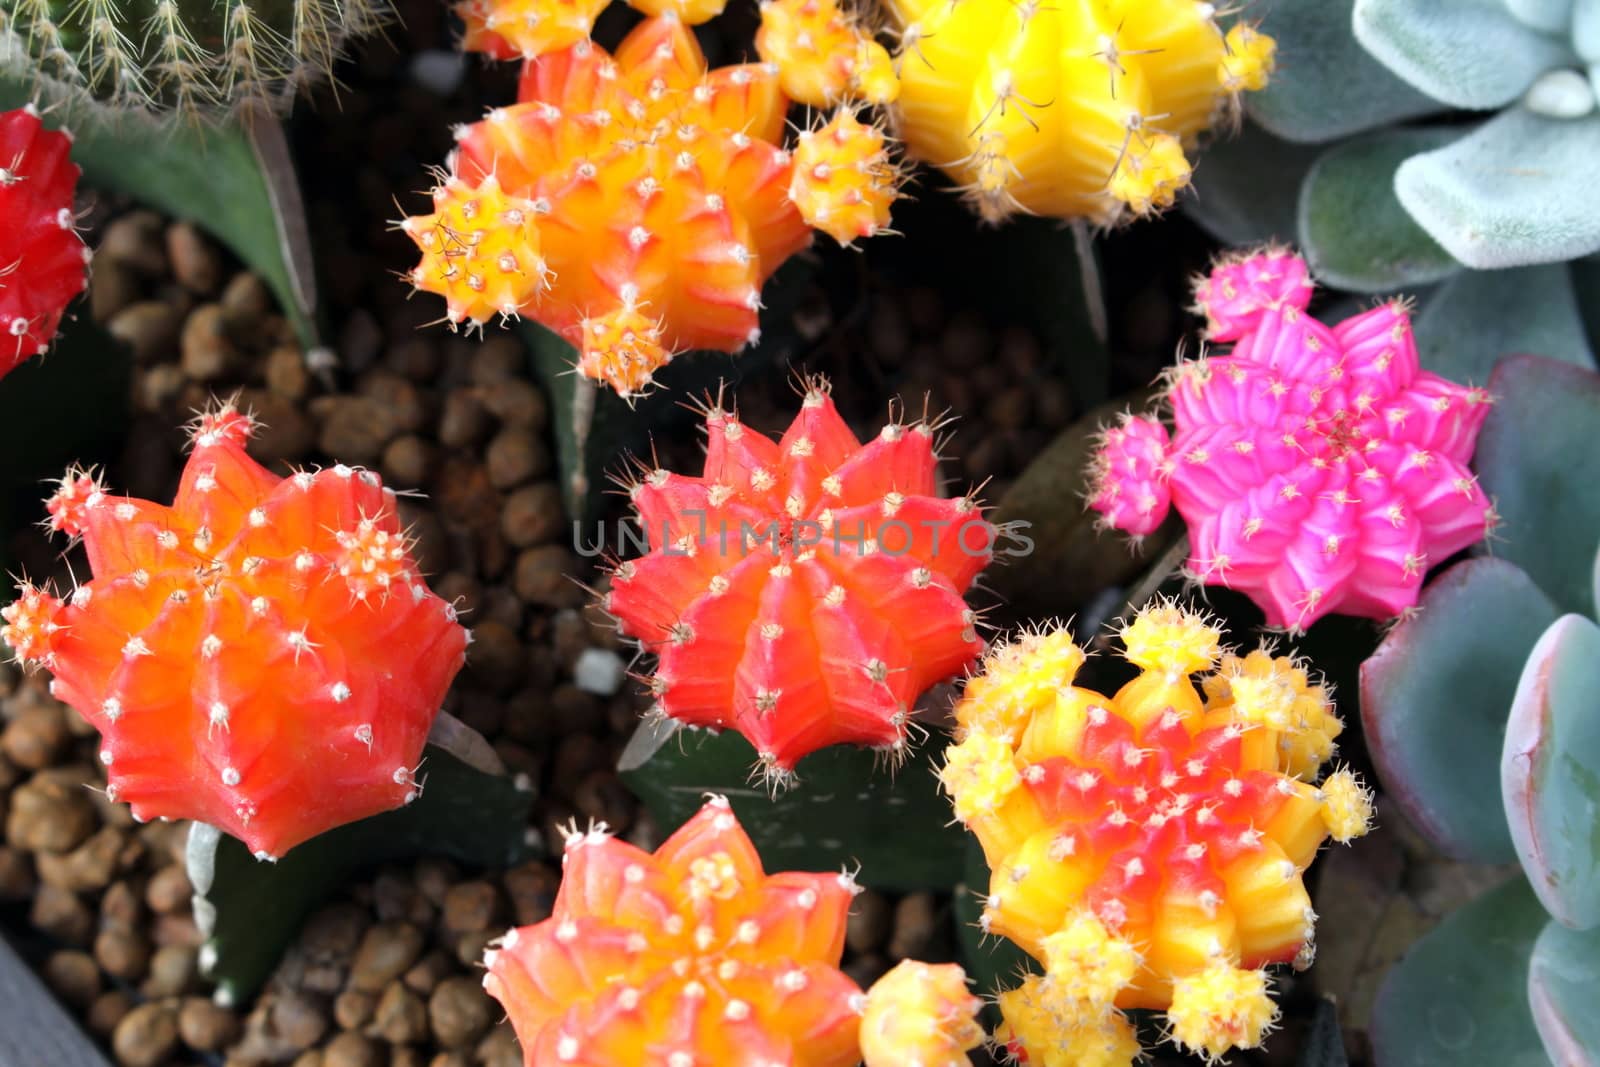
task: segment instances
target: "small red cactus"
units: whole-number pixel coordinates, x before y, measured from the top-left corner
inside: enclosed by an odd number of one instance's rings
[[[90,253],[75,231],[73,200],[80,169],[69,160],[70,134],[44,129],[38,112],[31,106],[0,113],[0,378],[49,346],[58,328],[65,307],[85,286],[85,267]]]
[[[562,884],[548,920],[512,930],[486,953],[484,987],[503,1004],[522,1045],[526,1067],[619,1067],[626,1064],[850,1067],[859,1061],[858,1032],[865,997],[839,967],[851,898],[858,891],[850,875],[792,872],[768,875],[725,798],[714,797],[652,855],[606,834],[604,828],[568,834]]]
[[[253,427],[250,417],[227,406],[201,417],[174,505],[109,495],[83,472],[70,472],[49,504],[53,528],[83,537],[94,578],[64,601],[28,586],[5,612],[0,636],[23,661],[40,663],[53,673],[52,693],[82,713],[102,734],[110,797],[130,803],[135,816],[201,819],[240,837],[259,857],[273,858],[326,829],[398,806],[418,796],[420,753],[446,690],[462,662],[468,636],[449,607],[424,585],[395,517],[394,496],[373,473],[342,465],[281,479],[252,461],[244,448]]]
[[[769,774],[782,778],[804,754],[835,743],[864,744],[903,752],[911,706],[927,687],[968,667],[984,649],[963,594],[991,557],[993,534],[973,499],[937,497],[932,426],[889,424],[875,440],[862,446],[840,418],[822,382],[808,388],[799,415],[779,442],[753,432],[720,407],[706,411],[708,451],[702,477],[653,470],[631,492],[652,551],[617,567],[606,605],[625,633],[644,642],[660,660],[651,684],[659,713],[692,726],[735,729],[751,742]]]

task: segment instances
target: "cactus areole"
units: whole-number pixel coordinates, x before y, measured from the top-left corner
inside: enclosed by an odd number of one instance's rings
[[[93,478],[73,471],[48,505],[53,529],[83,538],[93,576],[63,600],[26,584],[5,613],[0,636],[24,662],[40,664],[54,675],[50,690],[100,730],[110,798],[129,803],[136,818],[197,819],[241,838],[259,858],[275,858],[319,832],[408,803],[422,790],[421,752],[446,690],[463,661],[468,635],[451,608],[424,585],[396,516],[394,494],[371,472],[342,465],[279,478],[252,461],[244,448],[254,426],[249,416],[224,405],[200,417],[176,501],[170,506],[108,494]]]
[[[605,604],[626,634],[640,639],[659,661],[650,683],[656,713],[692,726],[736,730],[752,743],[768,776],[783,779],[803,755],[836,742],[872,746],[898,756],[907,750],[912,705],[926,688],[967,668],[984,649],[964,593],[993,554],[995,533],[972,498],[943,499],[937,496],[932,425],[890,423],[874,440],[861,445],[839,416],[822,382],[807,388],[799,414],[779,442],[748,429],[730,412],[714,406],[704,415],[709,448],[700,477],[650,470],[631,491],[651,549],[646,556],[617,565]]]
[[[74,196],[80,170],[69,158],[71,135],[43,128],[39,112],[31,106],[0,113],[0,378],[29,358],[45,351],[55,336],[66,305],[85,288],[85,266],[91,254],[75,230]]]

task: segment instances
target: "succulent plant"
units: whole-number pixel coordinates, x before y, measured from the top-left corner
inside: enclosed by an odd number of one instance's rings
[[[899,179],[880,133],[848,116],[837,118],[799,146],[805,172],[781,145],[787,107],[774,66],[752,63],[708,71],[702,50],[680,17],[649,18],[630,33],[613,57],[587,39],[526,64],[518,102],[460,130],[448,177],[434,190],[435,212],[403,223],[423,254],[411,284],[446,297],[448,322],[480,327],[493,317],[532,316],[577,347],[579,371],[628,397],[643,391],[675,353],[692,347],[734,351],[757,340],[762,285],[784,260],[810,243],[815,225],[847,241],[882,228]]]
[[[1600,572],[1600,498],[1577,456],[1590,454],[1600,426],[1600,375],[1542,357],[1518,356],[1501,362],[1489,384],[1498,401],[1483,428],[1476,462],[1484,488],[1496,497],[1505,520],[1494,556],[1477,555],[1444,571],[1423,593],[1417,614],[1392,630],[1360,672],[1365,737],[1389,796],[1439,848],[1459,859],[1520,864],[1525,875],[1473,904],[1424,937],[1388,977],[1375,1010],[1373,1037],[1385,1062],[1439,1062],[1461,1055],[1463,1035],[1443,1025],[1414,1026],[1415,1019],[1474,1019],[1473,1060],[1540,1063],[1540,1045],[1554,1063],[1593,1063],[1600,1053],[1591,1013],[1600,992],[1600,850],[1592,828],[1600,800],[1600,732],[1596,725],[1600,631],[1594,621]]]
[[[932,424],[890,422],[874,440],[861,445],[837,413],[824,382],[809,383],[798,416],[778,442],[746,428],[733,413],[714,405],[706,410],[707,456],[701,477],[650,470],[629,490],[651,551],[617,565],[602,606],[658,660],[650,685],[656,714],[698,727],[736,730],[754,746],[764,773],[779,782],[789,777],[798,758],[838,742],[870,746],[899,757],[907,752],[913,703],[929,686],[956,675],[976,660],[984,645],[963,595],[992,556],[997,535],[971,497],[945,499],[937,496]]]
[[[850,1067],[859,1061],[859,1019],[866,1000],[857,985],[839,970],[850,903],[858,890],[849,874],[787,872],[769,875],[724,798],[714,796],[652,855],[607,834],[603,826],[567,834],[562,882],[549,919],[510,931],[486,951],[484,986],[506,1009],[530,1067],[656,1063],[678,1067],[700,1064],[791,1064],[797,1067]]]
[[[1126,657],[1141,673],[1110,696],[1072,684],[1086,657],[1065,628],[1029,633],[991,652],[955,708],[959,741],[949,748],[941,778],[960,820],[975,833],[991,869],[981,926],[1022,946],[1045,970],[999,998],[1007,1023],[999,1039],[1024,1051],[1030,1064],[1130,1064],[1141,1050],[1122,1008],[1163,1009],[1173,1040],[1210,1058],[1258,1044],[1277,1015],[1265,967],[1281,963],[1309,966],[1315,917],[1301,875],[1328,836],[1344,843],[1366,832],[1372,809],[1367,791],[1348,770],[1316,780],[1342,727],[1326,696],[1291,659],[1262,653],[1223,659],[1218,628],[1169,602],[1141,610],[1121,631]],[[1200,689],[1190,678],[1207,673]]]
[[[1169,206],[1192,171],[1186,154],[1210,126],[1229,123],[1241,91],[1262,88],[1273,65],[1273,41],[1241,21],[1224,31],[1214,5],[1196,0],[1134,0],[1066,6],[987,0],[952,5],[940,0],[893,0],[887,5],[901,46],[897,57],[902,88],[894,106],[897,130],[912,155],[951,174],[981,217],[994,223],[1021,212],[1107,224]]]
[[[1181,362],[1173,369],[1165,396],[1176,429],[1170,444],[1159,421],[1133,417],[1108,430],[1092,462],[1090,507],[1102,513],[1107,524],[1142,536],[1161,524],[1170,498],[1188,525],[1191,546],[1187,570],[1196,580],[1245,592],[1264,610],[1269,626],[1301,630],[1330,612],[1390,619],[1415,605],[1427,567],[1480,540],[1494,523],[1494,510],[1467,467],[1491,395],[1420,370],[1409,314],[1401,301],[1389,301],[1329,328],[1307,313],[1312,287],[1303,259],[1270,249],[1223,258],[1196,287],[1197,308],[1206,315],[1208,340],[1234,345],[1227,355]]]
[[[253,461],[245,450],[254,420],[226,404],[201,416],[174,505],[109,495],[96,479],[71,471],[48,504],[51,528],[83,539],[94,578],[63,600],[26,584],[5,612],[0,637],[21,660],[52,672],[51,691],[100,730],[110,799],[130,803],[134,818],[196,818],[238,836],[261,858],[274,858],[326,829],[399,806],[420,792],[419,756],[446,689],[462,663],[468,636],[454,612],[424,585],[396,519],[393,495],[372,472],[341,465],[280,479]]]
[[[45,351],[55,336],[66,306],[85,286],[90,251],[76,232],[74,196],[80,170],[69,157],[72,138],[64,132],[44,129],[38,110],[30,106],[0,113],[0,218],[6,221],[0,229],[0,378],[33,356]]]
[[[905,1067],[906,1063],[930,1067],[971,1067],[967,1053],[982,1044],[985,1034],[975,1017],[983,1002],[971,994],[965,972],[958,964],[932,965],[904,958],[869,989],[860,1026],[861,1052],[865,1067]]]
[[[1185,204],[1201,222],[1228,242],[1288,239],[1303,247],[1318,281],[1351,291],[1388,292],[1442,283],[1422,304],[1420,319],[1437,329],[1422,354],[1425,368],[1482,384],[1501,354],[1527,350],[1592,366],[1594,338],[1586,335],[1578,307],[1595,284],[1600,235],[1585,176],[1600,158],[1600,121],[1591,80],[1600,39],[1590,7],[1567,0],[1288,0],[1263,9],[1262,28],[1278,41],[1282,75],[1245,105],[1252,123],[1236,143],[1219,146],[1195,179],[1196,195]]]
[[[762,23],[754,41],[760,57],[779,68],[781,88],[794,101],[813,107],[826,107],[852,98],[872,104],[888,104],[899,94],[898,80],[889,53],[872,36],[857,14],[833,0],[763,0],[760,6]]]
[[[328,77],[346,41],[376,28],[389,12],[384,0],[294,0],[284,4],[214,3],[201,0],[0,0],[0,57],[15,54],[15,61],[57,84],[70,86],[88,97],[119,106],[188,113],[213,112],[249,104],[284,110],[299,87]]]

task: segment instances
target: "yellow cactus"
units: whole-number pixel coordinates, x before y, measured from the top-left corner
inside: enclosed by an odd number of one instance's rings
[[[550,271],[541,255],[535,221],[540,208],[533,201],[508,195],[492,173],[474,185],[451,176],[434,190],[434,214],[406,218],[399,226],[421,249],[422,259],[410,276],[415,287],[443,294],[452,320],[484,321],[496,315],[514,317],[534,300],[547,283]]]
[[[501,59],[525,58],[529,59],[570,47],[589,36],[595,20],[610,0],[465,0],[454,7],[465,28],[462,43],[463,50],[482,52]]]
[[[933,965],[906,959],[879,979],[868,991],[860,1028],[861,1053],[867,1067],[971,1067],[967,1053],[983,1042],[984,1032],[975,1017],[983,1003],[969,992],[965,973],[958,964]]]
[[[851,245],[856,239],[874,236],[888,226],[892,204],[898,196],[899,174],[889,157],[884,132],[860,122],[850,110],[842,110],[819,129],[801,132],[793,152],[793,174],[788,196],[809,226],[826,232],[842,245]]]
[[[851,13],[833,0],[762,0],[761,23],[754,42],[762,59],[778,66],[783,92],[797,102],[814,107],[830,106],[849,97],[873,104],[886,104],[897,98],[899,87],[891,57]]]
[[[1368,792],[1347,770],[1312,782],[1339,726],[1323,691],[1286,657],[1227,655],[1211,622],[1170,602],[1142,610],[1122,631],[1128,658],[1141,673],[1110,697],[1073,684],[1084,657],[1064,630],[1027,636],[993,651],[955,710],[959,741],[950,748],[940,777],[960,819],[979,838],[992,872],[981,922],[987,931],[1011,938],[1043,964],[1044,972],[1000,999],[1011,1042],[1042,1064],[1127,1063],[1138,1050],[1118,1009],[1165,1009],[1174,1039],[1209,1056],[1257,1043],[1275,1016],[1262,968],[1277,963],[1310,964],[1314,915],[1301,875],[1327,837],[1346,842],[1364,832],[1372,814]]]
[[[998,222],[1018,211],[1107,224],[1167,207],[1190,177],[1189,153],[1207,128],[1236,117],[1238,92],[1262,88],[1273,65],[1274,41],[1248,25],[1218,26],[1215,6],[1200,0],[1066,0],[1062,3],[1004,0],[889,0],[888,6],[900,35],[898,132],[914,155],[948,172],[962,187],[983,219]]]

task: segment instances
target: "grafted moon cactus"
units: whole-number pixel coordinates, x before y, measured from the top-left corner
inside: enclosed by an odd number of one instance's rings
[[[944,170],[957,181],[978,213],[991,223],[1021,212],[1107,224],[1167,207],[1190,178],[1188,152],[1209,127],[1234,120],[1240,91],[1263,88],[1273,63],[1273,42],[1242,21],[1224,31],[1214,5],[1196,0],[1110,0],[1059,4],[1005,0],[890,0],[888,6],[902,42],[897,62],[902,86],[895,107],[898,132],[911,154]]]
[[[1220,662],[1219,633],[1201,618],[1169,604],[1142,610],[1122,632],[1126,657],[1142,672],[1112,696],[1073,685],[1085,657],[1064,629],[1025,635],[990,653],[955,710],[960,741],[949,749],[941,777],[959,819],[977,835],[992,873],[981,921],[986,931],[1011,938],[1043,964],[1044,972],[999,998],[1008,1026],[1000,1035],[1032,1063],[1128,1065],[1140,1049],[1121,1008],[1162,1009],[1174,1041],[1209,1057],[1257,1044],[1276,1015],[1264,967],[1274,964],[1310,965],[1314,915],[1301,875],[1326,837],[1345,842],[1365,832],[1372,812],[1368,794],[1347,770],[1314,780],[1341,727],[1322,694],[1293,662],[1261,653]],[[1191,679],[1205,671],[1204,696]]]
[[[1192,547],[1187,569],[1197,580],[1246,592],[1264,611],[1269,626],[1302,630],[1330,612],[1389,619],[1415,606],[1429,566],[1482,539],[1496,521],[1493,507],[1468,468],[1478,432],[1490,408],[1490,394],[1421,370],[1407,306],[1392,300],[1329,328],[1307,314],[1312,287],[1302,258],[1271,249],[1224,259],[1195,287],[1198,306],[1207,318],[1209,340],[1234,343],[1229,353],[1180,363],[1172,370],[1166,397],[1174,428],[1171,441],[1155,418],[1133,418],[1106,432],[1091,465],[1091,507],[1105,515],[1106,524],[1138,535],[1153,529],[1166,514],[1168,496],[1187,524]]]
[[[799,413],[779,442],[752,431],[720,406],[706,411],[707,454],[702,476],[650,470],[630,491],[651,551],[617,566],[603,606],[658,659],[650,685],[657,714],[692,726],[736,730],[754,746],[767,776],[784,781],[800,758],[821,747],[842,743],[872,746],[898,756],[906,752],[912,706],[925,689],[966,669],[984,649],[964,593],[992,556],[996,532],[973,499],[937,496],[932,425],[889,423],[875,439],[862,445],[840,418],[823,382],[808,387]]]
[[[38,110],[31,106],[0,113],[0,378],[31,357],[45,351],[54,337],[67,304],[85,288],[85,267],[91,253],[75,230],[74,197],[80,170],[69,158],[71,138],[68,133],[44,129]]]
[[[5,609],[1,637],[24,662],[40,664],[52,673],[51,691],[100,730],[110,798],[129,803],[135,818],[197,819],[242,839],[259,858],[273,859],[326,829],[400,806],[420,794],[420,755],[446,690],[462,663],[469,636],[448,606],[423,583],[395,514],[394,494],[371,472],[342,465],[280,479],[251,460],[244,449],[255,422],[229,405],[201,416],[174,505],[114,496],[81,472],[70,473],[49,505],[52,528],[83,539],[93,576],[64,600],[25,584],[17,601]]]

